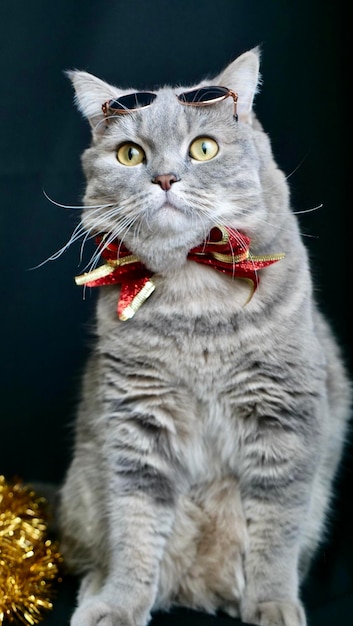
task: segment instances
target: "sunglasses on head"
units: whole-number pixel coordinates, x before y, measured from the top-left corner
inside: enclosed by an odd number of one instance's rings
[[[220,86],[206,86],[184,92],[176,96],[181,105],[198,107],[210,105],[222,101],[230,96],[233,100],[234,104],[234,109],[233,114],[236,121],[238,120],[237,109],[238,94],[230,89]],[[102,106],[102,111],[108,122],[111,116],[128,114],[132,111],[139,109],[143,109],[151,105],[158,96],[154,92],[138,92],[122,96],[118,99],[112,99],[105,102]]]

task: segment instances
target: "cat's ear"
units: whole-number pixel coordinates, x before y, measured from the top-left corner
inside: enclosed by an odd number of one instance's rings
[[[217,84],[227,87],[238,94],[237,112],[240,120],[251,123],[251,113],[255,94],[257,93],[260,82],[259,65],[260,67],[260,50],[258,46],[241,55],[226,67],[224,71],[216,78]]]
[[[91,74],[84,71],[76,70],[70,70],[65,72],[71,81],[75,91],[75,102],[78,108],[85,118],[87,118],[92,128],[93,132],[101,133],[105,131],[104,117],[102,109],[102,105],[108,100],[119,97],[122,92],[117,88],[111,85]]]

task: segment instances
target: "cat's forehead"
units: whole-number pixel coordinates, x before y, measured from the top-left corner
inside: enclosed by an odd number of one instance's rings
[[[147,123],[153,123],[157,120],[162,126],[174,125],[176,120],[181,119],[185,116],[185,108],[178,100],[177,96],[182,90],[169,87],[163,87],[153,92],[156,94],[156,98],[152,104],[143,111],[146,115],[140,115],[141,119],[145,119]]]
[[[179,141],[189,135],[210,132],[221,132],[228,129],[232,121],[231,107],[225,102],[214,104],[206,107],[186,106],[178,99],[178,95],[186,90],[182,87],[170,87],[166,86],[153,91],[157,96],[150,105],[140,110],[135,111],[130,115],[125,115],[118,119],[115,128],[117,132],[132,132],[137,136],[150,138],[155,140],[174,137]]]

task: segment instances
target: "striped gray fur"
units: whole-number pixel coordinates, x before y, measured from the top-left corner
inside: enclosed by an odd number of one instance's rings
[[[332,488],[346,441],[352,393],[340,347],[315,302],[309,262],[296,217],[291,210],[287,180],[275,163],[268,138],[252,110],[258,83],[259,52],[254,49],[240,56],[218,76],[199,84],[225,85],[239,94],[239,122],[232,117],[232,98],[201,108],[182,106],[174,95],[186,88],[162,87],[151,107],[117,117],[106,125],[100,106],[106,101],[136,90],[114,87],[85,72],[71,72],[77,104],[92,126],[92,143],[82,156],[87,181],[81,231],[117,237],[154,273],[155,291],[130,321],[120,321],[116,314],[119,286],[102,286],[98,300],[94,344],[83,382],[72,461],[60,493],[61,548],[68,568],[83,577],[71,626],[146,626],[153,611],[179,604],[213,613],[219,608],[248,622],[264,626],[305,626],[306,618],[300,598],[300,584],[329,525]],[[248,303],[249,284],[187,260],[188,250],[201,243],[216,224],[231,227],[250,236],[252,255],[262,255],[285,252],[285,259],[260,271],[258,289]],[[189,146],[199,136],[216,139],[220,150],[214,158],[200,162],[190,157]],[[127,140],[144,148],[145,160],[136,166],[126,166],[117,160],[117,148]],[[151,180],[168,172],[178,178],[167,192]]]

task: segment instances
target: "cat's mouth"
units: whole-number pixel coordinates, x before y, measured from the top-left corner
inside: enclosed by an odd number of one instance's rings
[[[185,212],[184,208],[181,208],[172,202],[166,201],[160,206],[159,210],[174,210],[176,211],[185,213]]]
[[[166,197],[160,202],[154,204],[153,208],[148,211],[148,223],[149,227],[156,231],[161,233],[165,231],[169,232],[184,230],[190,220],[190,208],[183,202],[177,199]]]
[[[168,211],[181,213],[185,214],[189,214],[190,210],[184,203],[173,194],[173,197],[169,192],[157,208],[157,211]]]

